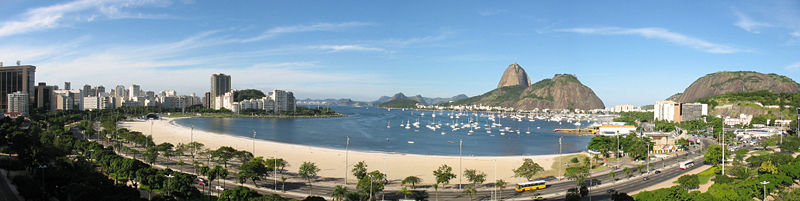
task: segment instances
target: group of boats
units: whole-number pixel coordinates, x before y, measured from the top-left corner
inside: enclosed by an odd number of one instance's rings
[[[579,127],[582,125],[581,121],[587,122],[594,121],[598,121],[597,117],[587,114],[535,114],[476,112],[456,112],[432,111],[428,112],[422,111],[412,111],[411,117],[418,116],[413,123],[410,118],[399,124],[400,128],[417,132],[421,130],[426,129],[441,135],[446,135],[449,133],[471,135],[484,132],[490,136],[513,134],[531,134],[531,127],[529,126],[525,129],[517,128],[513,128],[507,125],[505,127],[501,121],[530,122],[543,121],[558,122],[560,126],[564,122]],[[387,128],[392,128],[391,122],[387,121]],[[409,144],[414,144],[414,141],[408,141]],[[534,129],[542,129],[539,125]]]

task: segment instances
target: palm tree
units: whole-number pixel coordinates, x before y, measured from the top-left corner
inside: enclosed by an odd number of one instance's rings
[[[507,182],[501,179],[499,179],[495,182],[495,186],[499,188],[499,193],[500,193],[498,197],[501,198],[498,200],[502,200],[502,191],[505,185],[507,185]]]
[[[413,192],[409,190],[405,187],[404,187],[399,191],[397,192],[401,194],[404,196],[404,200],[407,199],[407,195],[413,194],[411,193]]]
[[[401,183],[402,185],[411,184],[413,190],[415,188],[415,184],[421,182],[421,179],[419,177],[413,176],[409,176],[407,177],[401,181]]]
[[[285,183],[288,178],[284,176],[280,176],[282,177],[280,178],[282,183],[282,192],[285,192]]]
[[[469,199],[472,200],[472,198],[477,192],[477,191],[474,186],[475,185],[468,185],[462,192],[462,194],[467,195],[471,198]]]
[[[333,197],[333,201],[342,201],[347,194],[348,192],[346,187],[341,185],[337,185],[333,190],[331,197]]]

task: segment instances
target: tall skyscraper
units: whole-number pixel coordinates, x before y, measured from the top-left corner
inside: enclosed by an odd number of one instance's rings
[[[85,86],[84,84],[82,91],[82,95],[83,97],[94,96],[97,94],[95,93],[94,93],[92,88],[91,85],[86,84]]]
[[[0,109],[7,109],[9,105],[8,104],[8,94],[20,91],[29,94],[34,94],[35,82],[35,66],[29,65],[19,65],[15,66],[8,66],[0,67]],[[33,102],[32,96],[28,96],[29,100],[28,102]]]
[[[106,92],[105,89],[105,87],[101,85],[102,86],[97,86],[95,89],[95,91],[98,97],[101,94]]]
[[[212,98],[210,94],[212,94],[209,92],[205,92],[203,97],[202,99],[202,103],[204,108],[211,108],[212,106],[210,102],[210,101]]]
[[[117,85],[115,88],[115,94],[113,95],[120,97],[127,97],[127,91],[123,85]]]
[[[211,93],[210,102],[210,108],[217,108],[221,107],[220,104],[216,102],[216,97],[221,96],[230,91],[231,91],[231,79],[230,75],[226,75],[221,73],[219,74],[212,74],[210,82],[210,95]]]
[[[130,88],[129,89],[128,96],[131,100],[136,98],[137,97],[141,96],[140,91],[140,87],[139,85],[131,84]]]
[[[34,97],[35,101],[35,106],[43,111],[49,111],[51,112],[56,110],[55,97],[54,89],[55,90],[55,86],[47,86],[45,82],[39,82],[35,89]]]
[[[29,95],[24,92],[18,91],[7,95],[8,106],[7,113],[14,115],[28,116],[28,111]]]
[[[71,83],[69,82],[64,82],[64,90],[71,90]]]

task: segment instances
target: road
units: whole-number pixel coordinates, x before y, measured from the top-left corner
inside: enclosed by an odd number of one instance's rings
[[[593,175],[592,178],[600,180],[603,185],[590,189],[592,200],[601,200],[608,199],[608,188],[615,188],[620,192],[633,192],[670,179],[680,175],[684,172],[699,167],[700,165],[695,166],[687,170],[681,170],[677,167],[671,168],[663,168],[686,160],[684,155],[650,163],[657,167],[651,167],[651,172],[647,181],[643,181],[637,177],[632,179],[621,179],[625,176],[621,169],[617,171],[617,183],[608,185],[615,182],[607,173],[600,175]],[[277,186],[278,191],[273,191],[276,182],[270,177],[258,182],[258,190],[263,193],[279,193],[285,197],[302,198],[309,194],[309,189],[305,182],[290,173],[285,173],[280,175],[290,178],[285,185],[286,193],[281,193],[282,183],[278,181]],[[576,186],[573,181],[560,181],[548,186],[548,188],[536,192],[555,200],[563,200],[565,191]],[[336,184],[331,182],[340,181],[334,178],[321,178],[314,181],[310,190],[310,194],[319,196],[328,197]],[[469,200],[469,196],[463,195],[460,190],[449,188],[436,192],[431,189],[422,189],[427,191],[430,200],[437,198],[443,200]],[[188,173],[193,173],[193,169],[189,164],[181,167],[177,166],[177,157],[167,159],[159,156],[157,164]],[[516,192],[512,186],[498,193],[504,199],[519,199],[530,198],[534,196],[534,192]],[[472,200],[490,200],[493,192],[491,188],[480,188]],[[229,163],[229,171],[232,171],[224,182],[226,187],[240,185],[234,182],[235,163]],[[403,197],[396,192],[377,193],[375,194],[378,198],[395,199]],[[713,141],[706,139],[702,151]],[[695,160],[695,164],[702,164],[704,160],[700,157]],[[647,173],[636,172],[630,176],[640,176]],[[661,174],[653,174],[654,170],[660,170]],[[701,153],[687,156],[690,157],[698,157]],[[349,184],[348,189],[354,190],[354,186]],[[245,186],[253,187],[251,181]],[[216,186],[218,181],[214,181],[212,185]]]

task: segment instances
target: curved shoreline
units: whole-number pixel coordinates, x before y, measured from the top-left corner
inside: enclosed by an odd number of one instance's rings
[[[302,162],[307,161],[315,162],[321,170],[319,175],[325,177],[342,178],[348,173],[348,181],[355,181],[349,171],[358,160],[367,163],[369,170],[379,170],[386,173],[390,180],[399,180],[407,176],[417,176],[423,178],[423,183],[428,183],[435,180],[432,175],[432,171],[442,164],[446,164],[453,168],[455,173],[459,175],[459,164],[463,164],[463,169],[475,169],[484,172],[488,175],[487,180],[493,180],[497,170],[497,178],[512,182],[519,182],[524,180],[514,177],[511,170],[519,166],[524,158],[531,158],[547,170],[551,170],[556,158],[560,156],[582,154],[577,153],[537,155],[493,156],[469,156],[429,155],[375,151],[352,150],[346,151],[341,149],[294,144],[260,139],[255,139],[235,135],[197,130],[192,131],[190,127],[180,125],[173,121],[181,118],[169,118],[164,120],[141,120],[125,121],[121,123],[121,127],[141,132],[146,135],[151,134],[150,128],[152,124],[153,140],[157,143],[169,142],[176,145],[180,143],[190,143],[191,132],[195,141],[202,143],[209,149],[215,149],[221,146],[230,146],[236,149],[249,151],[258,156],[283,158],[289,162],[287,169],[294,172]],[[345,168],[345,156],[348,156],[347,168]],[[452,183],[458,183],[456,179]]]

